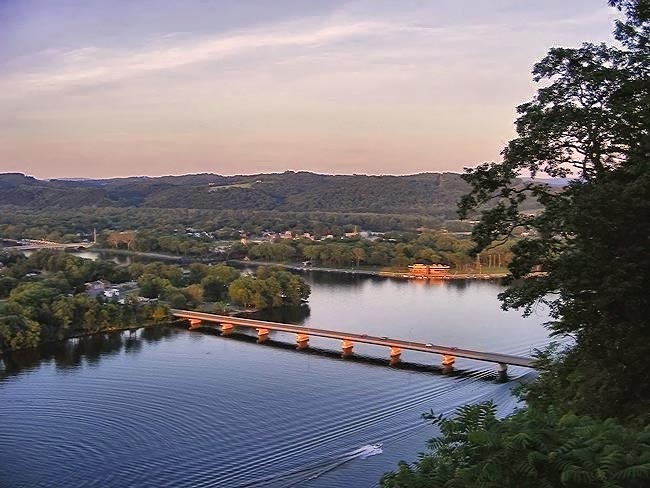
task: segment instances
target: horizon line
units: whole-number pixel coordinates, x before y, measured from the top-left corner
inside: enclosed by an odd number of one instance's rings
[[[145,174],[135,175],[100,177],[69,176],[55,177],[40,177],[18,171],[12,171],[0,172],[0,176],[9,175],[20,175],[42,181],[95,181],[136,178],[150,178],[150,179],[171,177],[198,176],[206,175],[222,177],[241,177],[263,175],[279,175],[289,173],[304,173],[322,176],[339,176],[396,177],[404,177],[431,174],[454,174],[461,175],[465,171],[424,171],[412,173],[330,173],[302,170],[286,170],[282,171],[278,171],[247,173],[239,173],[225,174],[206,172],[170,174],[147,175]]]

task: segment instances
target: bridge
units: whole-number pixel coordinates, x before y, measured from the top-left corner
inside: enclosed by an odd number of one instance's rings
[[[397,339],[308,327],[297,326],[287,324],[206,313],[187,310],[170,309],[171,316],[189,321],[190,329],[195,329],[205,325],[219,325],[221,334],[226,336],[232,333],[236,327],[256,329],[258,342],[265,342],[268,338],[270,331],[278,331],[296,334],[297,349],[304,349],[308,347],[309,337],[314,336],[323,337],[340,340],[342,357],[348,357],[352,355],[355,342],[388,347],[390,364],[393,365],[399,362],[402,350],[409,350],[440,355],[442,359],[441,363],[444,371],[452,368],[456,357],[494,363],[498,364],[498,370],[501,375],[506,375],[508,365],[521,366],[531,368],[535,366],[532,358],[519,356],[450,347],[428,343],[422,343]]]
[[[94,243],[93,242],[71,243],[66,243],[66,244],[43,240],[34,240],[26,239],[22,240],[6,239],[1,239],[2,240],[16,243],[17,245],[8,247],[5,249],[12,250],[22,251],[43,249],[62,250],[69,248],[74,249],[91,247]]]

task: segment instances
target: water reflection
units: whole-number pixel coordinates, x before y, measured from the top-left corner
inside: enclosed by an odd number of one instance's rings
[[[301,271],[301,272],[309,282],[322,287],[332,287],[336,288],[341,287],[357,287],[362,286],[365,282],[379,279],[377,277],[362,275],[358,275],[350,273],[334,273],[318,271]]]
[[[148,327],[135,330],[97,334],[72,339],[65,341],[41,345],[40,347],[21,351],[5,353],[2,359],[0,371],[0,381],[17,374],[35,369],[43,363],[53,363],[57,371],[65,372],[70,369],[75,369],[84,364],[94,367],[99,366],[101,360],[123,351],[129,354],[134,354],[140,351],[143,343],[154,343],[182,332],[176,329],[168,327]]]
[[[274,322],[279,322],[298,325],[303,323],[310,316],[311,312],[310,306],[307,304],[303,304],[300,306],[288,306],[265,310],[253,313],[246,314],[242,314],[243,317]]]

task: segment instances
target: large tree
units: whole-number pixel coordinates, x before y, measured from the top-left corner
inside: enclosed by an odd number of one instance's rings
[[[474,232],[477,252],[491,247],[522,229],[528,233],[513,246],[512,283],[502,295],[504,307],[523,308],[527,314],[542,303],[549,307],[553,321],[548,324],[554,333],[574,336],[571,346],[559,355],[550,350],[539,356],[540,377],[524,390],[530,406],[500,421],[491,403],[460,408],[456,419],[427,416],[440,426],[441,436],[428,444],[432,451],[413,464],[401,463],[398,470],[383,477],[383,488],[490,487],[642,487],[650,483],[650,385],[647,380],[650,357],[650,0],[621,0],[609,2],[623,11],[626,19],[616,23],[617,46],[585,44],[577,49],[554,49],[533,69],[537,80],[545,83],[531,102],[518,106],[517,137],[506,146],[500,163],[487,163],[468,171],[465,178],[473,188],[461,203],[462,214],[481,210],[481,219]],[[543,175],[573,179],[561,192],[533,177]],[[534,215],[523,210],[528,199],[536,199],[543,209]]]
[[[549,403],[556,400],[565,407],[604,416],[623,417],[650,410],[650,384],[646,381],[650,358],[650,88],[650,2],[646,0],[609,2],[623,11],[626,19],[616,22],[617,46],[585,43],[579,48],[553,48],[534,68],[535,80],[544,83],[532,101],[518,106],[517,135],[502,152],[502,162],[482,164],[463,175],[473,190],[461,201],[462,216],[481,208],[481,221],[473,231],[479,252],[524,230],[526,235],[513,248],[514,257],[510,266],[513,281],[502,297],[504,307],[523,308],[526,314],[541,304],[549,307],[553,321],[548,324],[554,333],[572,335],[575,346],[543,373],[541,382],[533,387],[529,400]],[[571,181],[561,192],[539,180],[539,176],[565,177]],[[522,207],[529,199],[536,199],[544,210],[536,213],[525,212]],[[542,273],[530,273],[541,268]]]

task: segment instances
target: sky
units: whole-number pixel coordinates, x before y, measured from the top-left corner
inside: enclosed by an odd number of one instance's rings
[[[0,0],[0,172],[21,172],[41,178],[66,177],[105,177],[199,173],[238,174],[300,170],[339,174],[403,174],[457,170],[498,159],[501,148],[514,136],[515,107],[533,97],[536,88],[529,71],[551,46],[578,46],[582,41],[609,42],[615,13],[603,0],[360,0],[350,1],[328,0]]]

